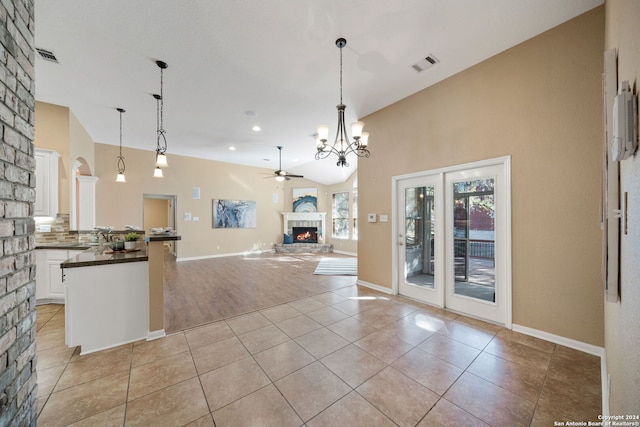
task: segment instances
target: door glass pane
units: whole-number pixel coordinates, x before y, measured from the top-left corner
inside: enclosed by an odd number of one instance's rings
[[[343,238],[345,239],[349,237],[349,193],[347,192],[333,193],[332,214],[332,237],[337,238]]]
[[[405,260],[405,283],[434,288],[434,232],[435,228],[434,207],[434,186],[424,186],[405,188],[405,222],[404,226]]]
[[[494,179],[481,179],[477,180],[457,182],[453,183],[453,225],[455,294],[488,301],[495,302],[495,216],[494,193]]]

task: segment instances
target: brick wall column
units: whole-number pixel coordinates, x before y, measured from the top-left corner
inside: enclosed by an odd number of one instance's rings
[[[36,345],[35,281],[34,224],[33,213],[35,197],[35,165],[33,140],[34,134],[34,54],[34,0],[1,0],[0,5],[0,426],[35,426],[37,405]]]

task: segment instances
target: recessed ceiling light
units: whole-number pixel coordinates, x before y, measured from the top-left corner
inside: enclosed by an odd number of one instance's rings
[[[236,149],[237,148],[233,146],[229,146],[229,150],[231,151],[235,151]]]
[[[256,112],[251,110],[248,110],[244,112],[246,116],[254,118],[257,117],[257,113]]]
[[[259,132],[261,130],[260,126],[256,125],[255,124],[252,128],[253,131],[255,132]]]

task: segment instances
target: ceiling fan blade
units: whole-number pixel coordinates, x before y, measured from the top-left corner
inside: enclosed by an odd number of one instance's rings
[[[287,174],[287,177],[296,178],[303,178],[305,177],[301,175]]]

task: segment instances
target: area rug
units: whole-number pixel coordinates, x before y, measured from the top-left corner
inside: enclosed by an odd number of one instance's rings
[[[314,272],[315,275],[334,275],[357,276],[357,258],[353,257],[343,258],[321,258]]]

